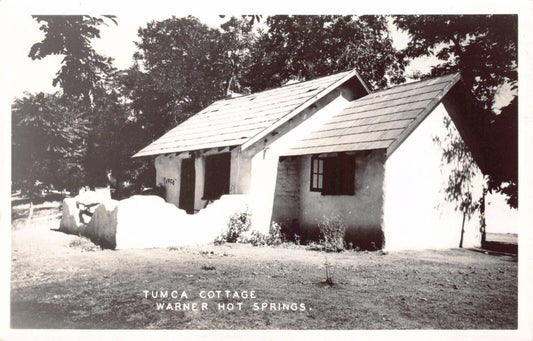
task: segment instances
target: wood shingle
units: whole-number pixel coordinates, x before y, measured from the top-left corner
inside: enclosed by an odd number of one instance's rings
[[[299,155],[376,149],[385,149],[398,144],[435,108],[450,89],[460,78],[460,74],[452,74],[427,80],[404,84],[384,90],[372,93],[351,102],[339,113],[335,115],[325,123],[293,146],[285,155]]]
[[[354,71],[348,71],[312,80],[296,83],[248,95],[217,101],[168,132],[137,153],[134,157],[154,155],[219,147],[241,145],[307,103],[312,102],[312,99],[333,84],[344,79],[348,79],[354,75]]]

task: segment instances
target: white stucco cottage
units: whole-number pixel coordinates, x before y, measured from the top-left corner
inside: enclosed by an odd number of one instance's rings
[[[410,83],[371,93],[356,71],[348,71],[313,80],[287,85],[253,94],[217,101],[171,130],[133,156],[136,157],[155,156],[156,183],[166,188],[166,200],[193,215],[215,201],[237,194],[246,199],[252,212],[252,227],[266,233],[272,221],[291,226],[305,239],[316,235],[319,221],[325,216],[336,214],[342,217],[347,227],[346,240],[363,247],[383,247],[387,250],[458,247],[463,215],[444,199],[443,189],[450,171],[443,165],[441,148],[435,142],[435,138],[443,139],[448,132],[444,122],[451,119],[449,128],[465,140],[473,155],[477,156],[476,141],[469,133],[465,119],[472,115],[468,92],[462,83],[460,75],[456,74]],[[473,217],[465,222],[465,246],[480,245],[479,217]],[[482,196],[482,172],[475,168],[479,183],[473,194]]]

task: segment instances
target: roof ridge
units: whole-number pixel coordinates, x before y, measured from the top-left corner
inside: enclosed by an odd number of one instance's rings
[[[456,72],[439,76],[420,80],[396,85],[382,89],[377,90],[370,93],[368,94],[371,95],[388,90],[395,89],[401,87],[418,83],[426,82],[428,81],[446,77],[460,75],[459,71]]]
[[[300,85],[304,83],[315,81],[320,79],[351,72],[354,69],[347,69],[349,70],[342,71],[335,73],[322,76],[307,80],[304,80],[289,84],[285,84],[280,86],[267,89],[245,95],[235,97],[231,98],[222,98],[213,102],[213,103],[225,101],[230,101],[243,98],[260,94],[269,91],[285,88],[296,85]]]

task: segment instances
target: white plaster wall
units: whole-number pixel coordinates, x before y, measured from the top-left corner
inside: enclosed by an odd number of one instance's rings
[[[251,160],[254,154],[252,150],[247,150],[243,151],[239,148],[235,148],[231,153],[230,185],[230,194],[245,194],[249,193],[251,184]]]
[[[195,164],[195,188],[194,207],[195,211],[199,211],[205,207],[206,201],[202,199],[204,193],[205,177],[205,156],[202,155],[195,158],[194,162]]]
[[[156,176],[156,182],[157,186],[165,186],[165,197],[166,201],[175,205],[179,206],[181,178],[181,166],[183,158],[190,158],[189,153],[183,156],[163,155],[157,156],[155,160]],[[230,182],[230,194],[246,194],[250,192],[251,172],[251,159],[253,155],[253,150],[247,150],[241,153],[240,148],[235,148],[231,153]],[[201,199],[203,195],[205,180],[205,156],[201,155],[196,157],[194,161],[195,171],[195,199],[194,207],[197,212],[204,209],[206,201]]]
[[[320,109],[310,117],[263,149],[261,149],[252,157],[251,166],[251,185],[250,194],[252,214],[252,229],[260,231],[266,234],[269,230],[272,214],[277,172],[279,157],[296,143],[321,125],[335,114],[341,111],[347,105],[348,100],[340,95]]]
[[[272,220],[281,224],[290,225],[293,219],[299,220],[300,204],[300,168],[299,170],[300,161],[299,157],[291,157],[279,162],[277,174]]]
[[[226,229],[230,216],[236,212],[243,212],[247,210],[248,202],[246,195],[225,195],[196,215],[189,215],[184,211],[156,196],[136,196],[120,201],[110,200],[99,205],[87,227],[83,230],[83,234],[104,246],[117,249],[136,248],[148,248],[193,245],[210,243]]]
[[[180,188],[181,159],[172,155],[168,156],[164,155],[160,155],[155,158],[156,180],[156,186],[165,186],[165,197],[166,201],[173,204],[177,207],[179,204]]]
[[[76,198],[67,198],[63,200],[62,209],[62,217],[60,223],[60,230],[72,234],[76,234],[80,233],[80,228],[84,225],[80,222],[79,215],[79,210],[76,206]]]
[[[355,195],[323,195],[319,192],[310,192],[310,176],[311,156],[301,156],[300,177],[300,213],[299,218],[302,234],[307,234],[307,238],[316,238],[319,223],[326,217],[334,214],[339,216],[346,225],[346,240],[362,247],[368,248],[373,240],[377,247],[381,247],[381,221],[383,209],[383,183],[385,155],[385,151],[375,150],[366,155],[356,155],[355,180]]]
[[[442,139],[448,133],[443,123],[444,117],[450,118],[443,105],[440,104],[388,158],[385,165],[384,202],[384,215],[383,219],[385,239],[385,249],[391,250],[458,247],[459,243],[463,214],[454,208],[454,204],[444,200],[444,187],[448,179],[449,167],[443,167],[441,159],[442,155],[440,147],[432,140],[436,135]],[[479,217],[478,214],[465,222],[464,247],[480,245]],[[482,196],[482,175],[478,168],[474,184],[475,200]],[[452,122],[451,127],[458,134]]]
[[[506,202],[505,196],[500,193],[487,193],[485,200],[486,200],[485,212],[486,232],[491,233],[514,233],[518,234],[519,229],[518,220],[518,209],[511,208]]]

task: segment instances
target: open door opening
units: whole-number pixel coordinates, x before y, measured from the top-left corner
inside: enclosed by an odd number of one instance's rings
[[[195,165],[193,157],[188,159],[183,159],[181,167],[180,195],[179,200],[179,208],[185,210],[189,214],[194,214],[195,188]]]
[[[205,169],[205,182],[204,191],[202,199],[203,200],[211,201],[219,199],[224,194],[229,194],[230,171],[231,157],[231,153],[224,153],[207,156],[206,158]]]

